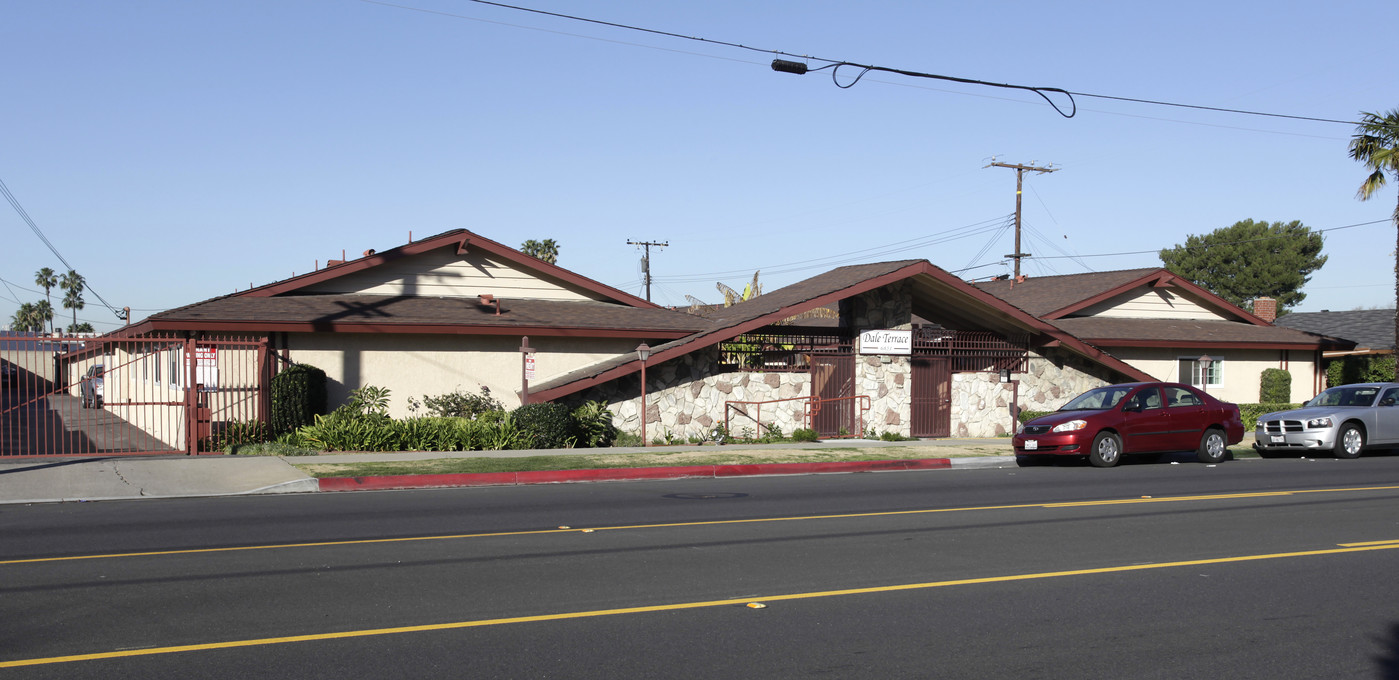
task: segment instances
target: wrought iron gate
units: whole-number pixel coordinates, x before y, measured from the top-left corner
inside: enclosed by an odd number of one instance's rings
[[[60,338],[13,334],[0,336],[0,359],[6,380],[0,390],[0,456],[132,455],[181,453],[188,454],[216,451],[223,439],[236,430],[263,427],[268,413],[267,385],[270,371],[266,340],[222,337]]]
[[[812,394],[820,400],[839,400],[826,402],[811,415],[812,426],[821,437],[858,436],[862,434],[863,423],[857,416],[857,409],[853,399],[855,395],[855,356],[851,354],[811,354]]]
[[[951,383],[950,359],[943,357],[923,356],[915,355],[911,357],[912,372],[911,407],[911,435],[917,437],[950,437]]]

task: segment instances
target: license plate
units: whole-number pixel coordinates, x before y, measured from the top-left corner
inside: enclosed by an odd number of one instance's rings
[[[1271,443],[1285,443],[1286,441],[1285,436],[1277,435],[1273,435],[1269,438]]]
[[[1027,450],[1035,450],[1038,448],[1038,444],[1037,440],[1026,440],[1024,443],[1024,448]]]

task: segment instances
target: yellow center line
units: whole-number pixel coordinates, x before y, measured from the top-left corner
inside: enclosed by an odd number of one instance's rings
[[[747,524],[781,522],[882,517],[946,513],[1037,508],[1051,509],[1094,506],[1278,497],[1305,494],[1399,490],[1399,485],[1390,486],[1356,487],[1188,496],[1148,497],[1073,502],[1017,504],[819,515],[608,526],[459,534],[259,545],[82,555],[4,560],[0,560],[0,566],[9,565],[104,559],[305,548],[522,536],[569,533]]]
[[[0,668],[9,668],[200,651],[206,651],[307,642],[442,631],[523,623],[542,622],[741,605],[756,602],[766,603],[995,583],[1197,566],[1399,549],[1399,539],[1361,544],[1350,544],[1337,548],[1180,561],[952,580],[704,601],[502,618],[264,638],[81,654],[64,656],[0,661]]]

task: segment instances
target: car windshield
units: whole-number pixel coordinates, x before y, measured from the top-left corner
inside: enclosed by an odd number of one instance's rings
[[[1131,389],[1120,386],[1108,386],[1088,391],[1073,399],[1057,410],[1061,411],[1092,410],[1104,410],[1116,407]]]
[[[1308,406],[1314,406],[1367,407],[1372,405],[1380,389],[1373,386],[1340,386],[1325,390],[1306,404]]]

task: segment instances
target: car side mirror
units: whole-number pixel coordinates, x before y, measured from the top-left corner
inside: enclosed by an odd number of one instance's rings
[[[1387,397],[1382,399],[1379,405],[1382,406],[1394,406],[1397,400],[1393,397]]]

